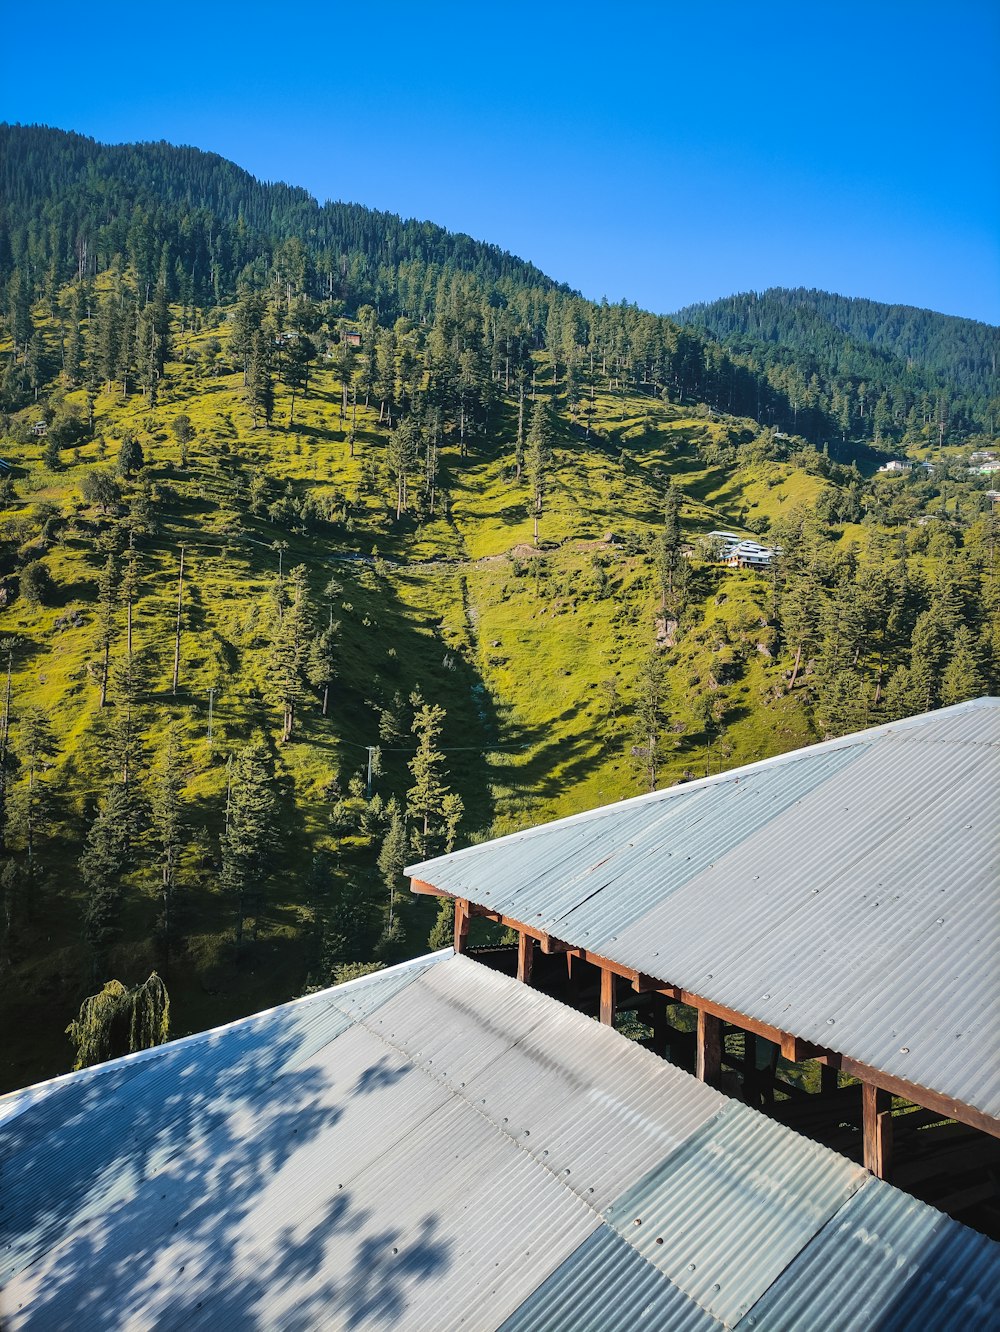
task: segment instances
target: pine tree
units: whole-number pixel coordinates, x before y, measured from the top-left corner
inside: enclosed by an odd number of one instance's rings
[[[963,624],[955,634],[949,660],[943,671],[941,679],[940,700],[943,707],[981,697],[987,693],[987,686],[977,642],[971,630]]]
[[[539,517],[542,511],[545,483],[551,461],[549,416],[545,404],[539,399],[533,407],[526,447],[526,473],[531,492],[529,508],[533,518],[534,530],[534,545],[538,544]]]
[[[18,729],[16,750],[19,763],[20,779],[14,787],[9,805],[8,822],[10,833],[25,851],[27,877],[33,882],[37,874],[40,845],[51,825],[55,795],[46,777],[58,752],[48,718],[42,709],[29,706],[22,715]]]
[[[435,747],[446,715],[444,709],[438,705],[421,704],[413,721],[412,731],[418,738],[418,750],[409,765],[413,783],[407,794],[407,816],[417,823],[412,837],[415,853],[422,858],[428,854],[432,841],[438,833],[443,815],[443,801],[448,792],[443,780],[444,755]]]
[[[221,841],[222,863],[220,885],[223,894],[232,901],[235,914],[235,939],[238,953],[242,948],[247,915],[253,915],[255,938],[276,835],[275,818],[274,771],[267,749],[259,740],[239,751],[232,764],[227,805],[226,826]]]
[[[168,959],[176,928],[176,904],[180,858],[185,839],[185,822],[181,794],[184,784],[183,758],[177,722],[171,722],[168,726],[160,756],[152,794],[152,829],[159,871],[159,886],[161,901],[161,926],[165,953]]]
[[[132,848],[135,819],[134,803],[127,789],[116,782],[108,788],[90,828],[79,864],[80,878],[88,897],[84,909],[84,934],[93,956],[93,971],[96,976],[105,968],[109,949],[120,936],[122,928],[121,914],[124,897],[124,878],[133,865]]]
[[[391,931],[394,919],[395,900],[408,854],[408,843],[404,815],[395,797],[392,797],[387,808],[388,818],[388,827],[379,853],[377,862],[389,895],[388,927]]]
[[[136,436],[128,430],[123,436],[117,459],[117,471],[123,477],[131,477],[143,467],[145,461],[142,447]]]
[[[328,712],[330,685],[336,677],[336,663],[340,624],[331,619],[329,624],[318,634],[313,637],[309,650],[307,669],[308,678],[313,687],[321,691],[322,703],[322,716],[326,717]]]
[[[299,565],[290,572],[287,587],[279,586],[277,592],[278,607],[270,646],[268,680],[268,699],[279,704],[283,711],[282,741],[288,740],[292,735],[297,705],[303,694],[304,682],[308,677],[313,639],[313,622],[305,566]]]
[[[114,555],[109,555],[102,570],[98,584],[98,609],[97,613],[98,637],[98,646],[101,652],[100,696],[99,706],[104,707],[107,701],[110,654],[111,647],[118,634],[117,613],[119,581],[119,567]]]
[[[407,504],[407,484],[409,475],[414,466],[418,455],[419,439],[419,430],[412,416],[408,416],[400,421],[396,429],[390,433],[387,448],[387,461],[390,474],[395,479],[396,489],[396,518],[399,519]]]
[[[654,651],[645,660],[638,676],[634,714],[636,742],[635,749],[636,756],[642,758],[648,781],[649,791],[655,790],[662,748],[662,737],[666,722],[665,699],[665,669],[662,656]]]
[[[254,428],[258,427],[262,415],[266,424],[270,424],[274,407],[274,393],[271,369],[271,359],[270,338],[265,330],[259,329],[253,336],[247,365],[245,398],[251,413]]]
[[[680,497],[676,488],[670,485],[669,478],[664,502],[664,521],[654,548],[654,557],[661,586],[661,607],[665,613],[669,602],[671,610],[676,610],[674,603],[675,586],[682,565],[681,556]]]

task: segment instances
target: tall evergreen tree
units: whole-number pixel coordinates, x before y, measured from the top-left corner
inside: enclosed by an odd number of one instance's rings
[[[531,423],[527,439],[526,454],[526,473],[531,492],[530,511],[533,518],[533,544],[538,545],[539,519],[542,512],[546,481],[551,462],[549,414],[546,406],[540,399],[535,402],[532,410]]]
[[[227,805],[226,825],[221,842],[222,865],[220,879],[221,892],[232,902],[235,916],[235,940],[238,953],[243,948],[246,918],[253,917],[253,938],[258,930],[266,885],[274,852],[276,803],[274,791],[274,770],[267,748],[259,740],[238,751],[232,764]]]

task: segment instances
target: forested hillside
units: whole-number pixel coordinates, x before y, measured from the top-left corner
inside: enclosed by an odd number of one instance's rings
[[[685,307],[674,318],[720,340],[738,363],[782,389],[816,431],[816,414],[824,418],[823,430],[842,440],[867,440],[882,448],[937,443],[964,438],[976,431],[994,432],[1000,425],[1000,389],[997,378],[1000,330],[977,321],[813,290],[775,288]]]
[[[770,377],[706,337],[630,306],[593,305],[493,247],[348,205],[319,206],[300,190],[259,184],[221,158],[160,144],[110,149],[57,131],[5,129],[0,350],[0,689],[0,901],[0,1088],[68,1068],[73,1052],[63,1032],[83,997],[113,976],[133,985],[157,967],[170,989],[175,1033],[202,1028],[329,981],[354,966],[418,953],[448,921],[404,890],[407,859],[1000,687],[1000,572],[989,476],[969,471],[973,450],[992,444],[976,430],[922,433],[913,450],[928,463],[901,477],[877,474],[853,435],[838,448]],[[722,567],[709,531],[754,532],[781,550],[766,572]]]

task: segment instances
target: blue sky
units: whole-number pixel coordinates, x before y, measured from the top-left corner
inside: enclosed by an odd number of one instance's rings
[[[801,284],[1000,322],[1000,6],[966,0],[775,3],[539,4],[368,3],[197,5],[180,0],[163,9],[105,2],[92,11],[60,2],[8,10],[0,118],[74,129],[107,141],[166,139],[220,152],[259,176],[303,185],[320,198],[341,198],[432,220],[509,248],[591,297],[625,298],[660,312],[749,288]]]

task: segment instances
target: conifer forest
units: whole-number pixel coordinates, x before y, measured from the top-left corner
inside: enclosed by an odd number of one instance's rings
[[[439,227],[257,181],[221,156],[159,143],[110,147],[62,130],[0,125],[0,1030],[0,1091],[68,1070],[94,1036],[87,1019],[100,1001],[123,1023],[167,1030],[176,1035],[205,1028],[451,941],[448,908],[409,893],[403,867],[428,855],[1000,688],[999,330],[975,321],[802,289],[744,293],[667,315],[586,299],[510,253]],[[765,568],[727,565],[716,532],[754,539],[773,553]]]

